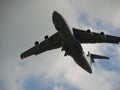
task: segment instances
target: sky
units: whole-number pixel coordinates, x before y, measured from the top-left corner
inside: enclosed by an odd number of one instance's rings
[[[120,45],[110,44],[82,44],[83,48],[85,52],[89,51],[92,53],[101,54],[110,57],[110,60],[96,60],[92,67],[93,72],[91,75],[77,65],[71,57],[64,57],[64,52],[61,52],[61,49],[58,49],[46,52],[36,56],[32,56],[27,58],[23,60],[20,59],[20,54],[33,46],[35,41],[43,41],[46,34],[50,36],[58,31],[56,31],[52,22],[52,15],[53,11],[57,11],[62,14],[72,31],[73,27],[82,29],[84,30],[91,29],[91,30],[99,33],[104,31],[106,35],[107,34],[118,36],[120,36],[120,1],[118,0],[60,0],[1,0],[0,3],[0,90],[120,90],[120,75]]]

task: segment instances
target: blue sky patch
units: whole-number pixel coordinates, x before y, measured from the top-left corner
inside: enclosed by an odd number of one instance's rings
[[[91,25],[89,20],[89,16],[85,13],[82,12],[78,17],[78,23],[82,23],[88,26]]]
[[[115,26],[113,24],[102,20],[103,19],[97,18],[98,17],[92,18],[90,20],[90,17],[87,13],[83,12],[81,12],[78,16],[78,24],[81,23],[85,25],[86,26],[94,28],[92,29],[101,30],[105,30],[113,34],[114,35],[119,35],[120,33],[119,33],[114,32],[120,30],[120,28],[113,27]]]
[[[113,62],[111,60],[115,60],[111,58],[110,60],[101,60],[98,61],[100,66],[104,69],[108,71],[120,71],[118,67],[111,63]]]
[[[62,88],[66,90],[80,90],[78,88],[68,83],[64,82],[56,82],[52,79],[45,79],[44,76],[38,77],[33,76],[29,78],[25,81],[24,82],[24,90],[52,90],[56,87],[55,86],[59,88]]]

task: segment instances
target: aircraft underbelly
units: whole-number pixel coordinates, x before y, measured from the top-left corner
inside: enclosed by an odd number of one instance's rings
[[[80,66],[87,71],[87,72],[92,73],[92,70],[90,65],[86,59],[82,54],[77,54],[73,56],[72,56],[75,62]]]
[[[69,52],[69,54],[74,60],[77,64],[87,71],[87,72],[92,73],[91,67],[87,60],[84,56],[83,51],[81,46],[75,39],[69,31],[70,30],[60,30],[59,32],[63,43],[66,48],[67,46],[67,51],[65,52]]]
[[[63,16],[58,15],[60,14],[54,13],[53,18],[53,22],[57,31],[59,32],[60,37],[62,41],[62,46],[65,51],[68,55],[72,56],[76,63],[84,69],[90,73],[92,72],[91,69],[91,68],[88,63],[84,56],[83,55],[83,50],[81,46],[74,37],[71,32],[70,29],[65,21],[62,17]]]
[[[69,43],[68,41],[65,45],[67,46],[68,50],[68,52],[71,52],[69,53],[72,58],[73,58],[75,62],[85,70],[90,73],[92,73],[91,66],[84,55],[84,54],[81,49],[81,47],[79,47],[74,43],[69,41]],[[74,42],[75,42],[75,41],[74,40]],[[80,46],[80,45],[79,44],[79,46]]]

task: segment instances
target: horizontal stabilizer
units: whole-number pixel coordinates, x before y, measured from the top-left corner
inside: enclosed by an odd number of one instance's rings
[[[105,56],[98,55],[92,54],[91,54],[91,58],[94,59],[109,59],[109,57]]]

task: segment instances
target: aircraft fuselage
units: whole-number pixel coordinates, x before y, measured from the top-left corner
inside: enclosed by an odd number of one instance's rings
[[[87,72],[92,73],[91,65],[90,60],[91,59],[86,56],[88,55],[85,55],[81,46],[79,42],[75,39],[74,34],[73,36],[70,30],[70,29],[67,24],[63,18],[59,13],[55,12],[53,14],[52,20],[53,18],[53,22],[57,31],[58,31],[62,41],[62,48],[65,50],[66,54],[71,56],[77,64],[87,71]]]

